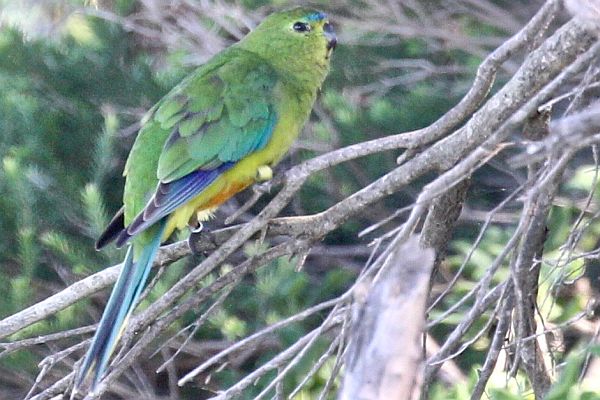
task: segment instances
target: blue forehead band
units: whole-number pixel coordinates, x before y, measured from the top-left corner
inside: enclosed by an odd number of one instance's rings
[[[326,19],[327,17],[327,15],[325,13],[321,12],[318,12],[310,14],[307,16],[307,20],[312,22],[316,21],[320,21]]]

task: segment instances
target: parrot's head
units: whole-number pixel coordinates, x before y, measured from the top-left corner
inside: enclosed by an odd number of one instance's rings
[[[243,46],[257,53],[281,69],[295,75],[311,75],[321,83],[329,69],[330,56],[337,43],[337,39],[333,27],[330,23],[327,15],[320,11],[304,6],[271,14],[258,26],[242,40]]]

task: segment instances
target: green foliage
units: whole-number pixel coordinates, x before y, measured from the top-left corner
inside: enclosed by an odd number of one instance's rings
[[[589,299],[584,292],[563,290],[582,277],[597,279],[597,270],[594,263],[572,255],[578,252],[586,252],[597,248],[600,225],[597,219],[574,206],[561,204],[552,208],[548,225],[548,235],[546,239],[538,295],[538,313],[543,316],[547,324],[557,326],[581,317],[589,307]],[[429,316],[434,319],[458,301],[481,281],[483,274],[500,252],[513,233],[513,229],[501,229],[495,225],[486,230],[478,246],[472,253],[455,288],[444,300],[441,308],[432,312]],[[598,347],[593,347],[584,351],[573,349],[554,349],[553,354],[560,376],[545,399],[600,399],[600,395],[579,385],[584,360],[598,356]],[[494,373],[485,390],[489,398],[503,400],[534,399],[530,384],[521,371],[513,378],[508,378],[506,371]],[[585,199],[591,191],[596,194],[600,193],[595,166],[582,165],[573,174],[562,190],[568,195]],[[451,244],[454,254],[447,257],[446,273],[455,274],[471,250],[476,230],[463,234],[463,239],[455,239]],[[476,381],[473,375],[469,380],[450,389],[444,384],[435,384],[431,393],[431,399],[468,399]],[[486,350],[490,339],[484,335],[456,361],[466,370],[473,372],[479,368],[483,360],[478,353],[478,343],[483,343]],[[450,329],[461,322],[462,312],[470,308],[472,302],[466,302],[457,314],[453,314],[430,333],[442,340]],[[492,281],[493,286],[508,277],[508,265],[502,265]],[[488,315],[482,315],[480,320],[468,333],[467,338],[479,331]],[[568,237],[575,234],[581,235],[576,247],[566,248],[564,243],[572,243]],[[574,229],[574,222],[582,215],[578,227],[583,229]]]
[[[7,267],[0,272],[7,295],[0,298],[0,314],[4,316],[24,308],[34,301],[52,294],[48,283],[63,285],[73,280],[72,274],[88,274],[118,260],[115,253],[95,253],[92,243],[108,220],[108,209],[114,210],[120,196],[119,171],[130,137],[120,137],[119,126],[133,124],[139,117],[128,112],[134,107],[145,107],[167,90],[156,81],[150,68],[136,53],[126,34],[116,26],[93,18],[79,16],[68,20],[65,34],[57,41],[27,38],[15,28],[0,28],[0,106],[2,110],[0,150],[0,189],[5,194],[0,199],[0,230],[3,234],[0,244],[0,262]],[[59,314],[52,323],[52,329],[67,329],[85,321],[85,307],[77,306],[78,313],[66,312]],[[48,330],[49,324],[38,324],[38,331]]]
[[[573,353],[567,359],[564,365],[562,373],[559,380],[555,383],[547,395],[545,400],[572,400],[581,399],[585,400],[600,399],[600,394],[583,390],[579,385],[579,380],[581,373],[583,364],[587,357],[600,355],[600,347],[596,346],[591,348],[589,352]]]
[[[0,317],[6,316],[54,293],[75,280],[121,260],[124,253],[112,247],[96,253],[94,242],[110,217],[121,205],[123,164],[135,132],[135,125],[148,108],[185,75],[186,50],[176,48],[163,55],[117,24],[81,14],[68,17],[59,34],[52,38],[30,36],[13,27],[0,26],[0,192],[0,264]],[[306,140],[333,148],[427,126],[452,106],[464,92],[481,59],[461,51],[433,50],[424,39],[409,39],[393,45],[376,43],[381,37],[373,31],[361,39],[373,44],[340,44],[336,50],[332,70],[319,101],[326,118],[315,118]],[[280,259],[245,277],[196,335],[197,340],[236,340],[344,291],[356,275],[338,264],[296,272],[294,260]],[[295,200],[291,212],[318,213],[396,167],[397,152],[388,152],[337,167],[312,177]],[[561,324],[585,310],[585,299],[579,293],[565,295],[560,289],[583,273],[584,261],[576,258],[559,266],[543,263],[539,299],[547,299],[540,308],[553,324]],[[480,282],[483,273],[513,233],[511,229],[490,228],[468,262],[455,289],[430,316],[433,320]],[[230,385],[319,325],[325,313],[284,327],[272,336],[272,344],[239,366],[214,373],[211,385],[219,389]],[[447,384],[434,383],[430,399],[469,399],[490,338],[486,334],[462,354],[457,364],[469,378],[466,383],[449,388]],[[64,330],[91,322],[101,311],[104,302],[97,299],[77,304],[21,332],[19,337]],[[549,394],[549,400],[600,398],[577,384],[584,355],[566,357],[562,352],[555,353],[563,373]],[[462,67],[466,75],[388,84],[411,73],[400,68],[381,68],[382,62],[409,58]],[[573,205],[553,207],[545,253],[548,259],[565,260],[563,245],[572,231],[572,223],[581,211]],[[531,390],[521,374],[508,382],[504,375],[491,379],[486,392],[492,400],[531,398]],[[481,225],[462,227],[442,268],[449,277],[458,271]],[[485,169],[477,174],[470,205],[483,208],[497,203],[503,189],[481,183],[498,179],[497,172]],[[590,189],[600,195],[595,166],[582,165],[562,191],[583,197]],[[36,375],[39,358],[35,352],[20,351],[0,360],[2,369]],[[297,385],[329,343],[320,339],[283,383],[287,392]],[[326,238],[326,244],[356,243],[356,233],[373,220],[360,215]],[[162,295],[189,266],[190,260],[166,268],[143,306]],[[334,366],[330,357],[296,399],[315,399]],[[414,199],[414,188],[407,188],[371,210],[386,216]],[[597,247],[600,223],[585,214],[581,226],[586,226],[578,250],[589,251]],[[498,36],[498,29],[465,17],[458,25],[473,35]],[[459,311],[431,332],[440,342],[463,317]],[[238,3],[249,9],[286,7],[288,1],[244,0]],[[131,0],[110,1],[114,13],[127,16],[139,6]],[[204,307],[171,328],[172,334],[198,318]],[[318,155],[320,149],[300,150],[293,162]],[[259,254],[265,248],[249,243],[245,249],[247,255]],[[484,327],[486,313],[467,334],[471,336]],[[256,395],[268,382],[263,377],[247,396]],[[508,276],[507,265],[502,265],[492,284]],[[197,389],[182,388],[184,398],[198,398]],[[216,273],[206,278],[205,284],[217,278]],[[80,6],[91,3],[83,0],[72,3]],[[473,303],[466,302],[460,311],[467,310]],[[221,274],[234,266],[224,265]],[[330,7],[329,2],[312,2]]]
[[[306,308],[340,294],[353,278],[352,274],[332,267],[332,270],[318,276],[305,271],[296,272],[294,259],[281,258],[262,267],[255,273],[245,278],[230,294],[221,308],[208,319],[208,324],[198,331],[197,337],[205,340],[209,338],[224,338],[232,341],[239,340],[249,334],[286,318]],[[212,380],[219,388],[234,384],[244,375],[246,369],[254,369],[267,361],[310,331],[318,326],[325,314],[320,314],[286,326],[273,334],[264,349],[244,364],[243,369],[234,373],[230,368],[213,374]],[[305,356],[296,369],[285,379],[284,383],[287,391],[291,391],[311,368],[314,361],[330,345],[324,340],[319,340]],[[320,371],[312,378],[299,396],[308,399],[316,398],[322,386],[329,376],[327,372],[333,367],[332,360],[324,364]],[[266,379],[262,379],[241,398],[250,399],[261,391],[270,382]],[[245,250],[248,255],[257,254],[265,250],[265,245],[259,246],[252,243],[247,245]],[[226,266],[221,268],[221,274],[228,272],[230,268]]]
[[[595,346],[583,351],[576,351],[569,355],[560,368],[561,372],[558,379],[544,398],[546,400],[600,400],[600,394],[594,391],[587,390],[579,384],[584,362],[591,357],[596,357],[600,355],[600,348]],[[531,390],[527,388],[526,382],[523,378],[519,378],[520,384],[516,384],[515,380],[507,380],[503,376],[503,383],[486,391],[487,396],[492,400],[534,400],[534,396]],[[471,398],[471,394],[478,377],[474,371],[465,384],[459,384],[449,388],[442,384],[435,384],[430,393],[430,400],[467,400]]]

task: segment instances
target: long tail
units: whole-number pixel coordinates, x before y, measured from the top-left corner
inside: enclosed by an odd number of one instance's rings
[[[141,294],[146,282],[163,235],[166,219],[164,219],[142,234],[148,235],[148,239],[141,249],[136,248],[134,257],[134,246],[139,246],[137,241],[129,246],[120,275],[114,287],[90,347],[82,364],[79,369],[75,380],[72,398],[81,386],[92,375],[91,390],[92,392],[103,375],[111,356],[133,310]]]

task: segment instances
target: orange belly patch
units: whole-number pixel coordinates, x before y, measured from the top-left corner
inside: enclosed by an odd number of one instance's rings
[[[198,221],[207,220],[216,208],[236,194],[249,186],[254,181],[246,178],[242,181],[232,181],[223,176],[221,176],[197,196],[174,211],[169,217],[162,240],[166,240],[173,232],[176,229],[185,229],[189,223],[195,224]]]
[[[226,201],[235,195],[249,186],[251,182],[245,183],[238,182],[236,183],[229,184],[225,190],[221,191],[215,196],[211,199],[205,204],[197,208],[196,211],[202,211],[202,210],[215,208],[219,206]]]

